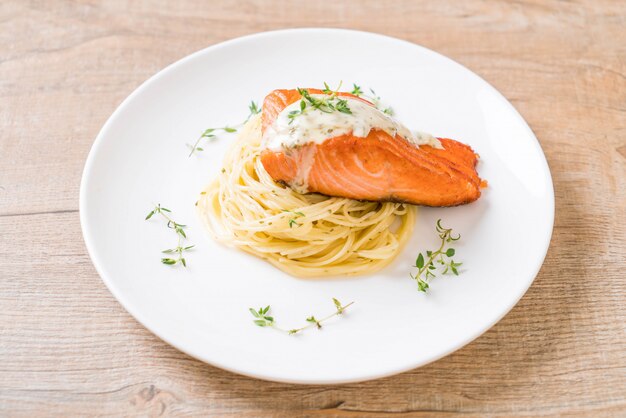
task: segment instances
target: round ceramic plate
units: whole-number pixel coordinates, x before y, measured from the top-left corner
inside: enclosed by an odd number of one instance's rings
[[[394,374],[432,362],[474,340],[505,315],[528,289],[544,260],[553,227],[554,197],[549,169],[537,139],[510,103],[489,84],[464,67],[432,51],[404,41],[370,33],[327,29],[301,29],[262,33],[225,42],[190,55],[156,74],[129,96],[110,117],[96,139],[85,166],[80,193],[80,215],[85,242],[96,269],[114,296],[134,317],[163,340],[194,357],[221,368],[262,379],[300,383],[335,383],[361,381]],[[204,152],[190,158],[188,147],[205,128],[236,123],[246,118],[250,100],[260,102],[271,89],[321,86],[325,80],[333,87],[341,80],[349,89],[353,83],[375,90],[409,128],[455,139],[471,145],[482,158],[477,170],[490,184],[476,203],[454,208],[420,208],[413,238],[390,266],[377,274],[351,278],[297,279],[248,254],[213,242],[193,208],[201,189],[219,172],[224,152],[235,137],[228,135],[203,145]],[[438,244],[434,224],[438,218],[462,234],[455,259],[463,262],[460,275],[434,278],[429,293],[422,294],[409,276],[417,254]],[[255,326],[248,308],[269,305],[278,324],[288,329],[303,324],[309,315],[321,316],[334,312],[333,297],[352,305],[344,316],[329,320],[321,330],[312,329],[295,336]],[[176,235],[159,219],[143,220],[157,202],[172,210],[174,219],[187,225],[188,240],[196,246],[187,256],[188,267],[162,265],[162,250],[176,245]]]

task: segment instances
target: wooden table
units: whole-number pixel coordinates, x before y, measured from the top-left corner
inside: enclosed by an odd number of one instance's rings
[[[4,0],[0,10],[0,415],[23,416],[133,415],[294,416],[538,416],[626,416],[626,31],[626,3],[622,1],[437,1],[290,2],[287,6],[279,1],[183,1],[34,2]],[[365,383],[336,386],[302,386],[265,382],[235,375],[196,361],[162,342],[136,322],[109,293],[94,270],[81,237],[78,210],[79,183],[85,158],[99,129],[118,104],[143,81],[168,64],[196,50],[233,37],[276,28],[313,26],[346,27],[388,34],[432,48],[466,65],[500,90],[524,116],[540,140],[551,167],[556,193],[556,222],[550,250],[536,282],[512,312],[478,340],[440,361],[398,376]]]

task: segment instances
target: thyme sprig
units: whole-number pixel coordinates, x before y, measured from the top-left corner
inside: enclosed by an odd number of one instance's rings
[[[410,273],[411,278],[417,281],[418,291],[425,292],[429,289],[429,280],[436,276],[438,266],[441,270],[441,274],[447,274],[451,273],[455,275],[459,274],[458,268],[463,264],[455,262],[452,258],[455,254],[455,249],[451,247],[446,246],[452,242],[457,241],[461,238],[460,234],[454,235],[451,228],[444,228],[441,224],[441,218],[436,222],[436,230],[441,240],[441,243],[438,249],[434,251],[429,250],[425,252],[426,256],[421,253],[417,255],[415,266],[418,270],[415,275]]]
[[[186,225],[175,222],[168,214],[171,210],[161,206],[160,204],[157,204],[152,211],[151,210],[145,218],[146,221],[156,214],[161,215],[167,222],[167,227],[174,230],[178,238],[177,246],[174,248],[163,250],[162,253],[169,254],[177,254],[176,258],[165,257],[161,259],[161,263],[168,265],[175,265],[180,263],[185,267],[187,266],[186,261],[183,255],[184,252],[192,249],[195,245],[183,246],[183,240],[187,240],[187,236],[185,232]]]
[[[351,93],[358,97],[362,97],[370,101],[374,104],[376,108],[380,110],[384,113],[390,116],[394,115],[393,109],[389,106],[384,106],[380,97],[374,90],[370,88],[371,95],[369,94],[365,94],[361,88],[361,87],[356,84],[353,84],[353,89]]]
[[[287,333],[289,335],[293,335],[301,332],[308,328],[315,327],[318,329],[322,329],[322,323],[336,316],[342,315],[346,309],[354,303],[354,301],[344,305],[337,298],[331,298],[335,307],[335,312],[318,320],[313,314],[305,320],[308,324],[298,328],[293,328],[288,330],[280,328],[276,325],[274,317],[270,315],[270,305],[257,309],[249,308],[249,312],[256,318],[252,321],[259,327],[271,327],[279,331]]]
[[[305,113],[311,109],[316,109],[325,113],[332,113],[336,111],[347,114],[353,114],[346,99],[340,99],[338,93],[342,83],[334,90],[331,89],[325,81],[324,83],[324,89],[322,90],[325,95],[324,97],[312,97],[308,90],[301,88],[297,88],[298,93],[302,96],[299,106],[299,110],[293,110],[288,113],[289,125],[293,122],[295,118]]]
[[[271,309],[269,305],[264,308],[262,307],[256,312],[252,307],[248,309],[255,318],[254,323],[258,326],[263,327],[274,326],[274,318],[268,315],[268,311]]]
[[[251,101],[248,107],[249,113],[246,119],[242,122],[238,124],[231,126],[228,125],[223,127],[211,128],[205,129],[193,145],[187,144],[190,149],[189,157],[195,153],[205,150],[201,147],[199,145],[202,139],[207,139],[211,140],[217,137],[219,133],[232,133],[237,132],[238,128],[242,126],[249,121],[251,117],[261,112],[261,110],[255,101]]]

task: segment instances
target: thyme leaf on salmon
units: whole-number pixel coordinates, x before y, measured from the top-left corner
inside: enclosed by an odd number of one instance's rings
[[[351,91],[351,95],[352,94],[359,97],[362,95],[363,95],[363,90],[362,92],[361,87],[354,83],[353,84],[353,90]]]
[[[257,104],[255,101],[251,101],[248,107],[249,113],[246,119],[242,122],[233,126],[226,125],[225,127],[208,128],[204,130],[193,145],[187,144],[190,149],[189,158],[195,153],[205,150],[199,146],[200,142],[204,139],[212,140],[216,138],[219,133],[233,133],[237,132],[238,128],[242,126],[249,121],[251,117],[261,112],[261,108]]]
[[[384,106],[381,99],[372,88],[369,89],[372,95],[365,94],[361,88],[361,87],[354,83],[353,84],[353,89],[350,93],[358,97],[362,97],[372,102],[376,108],[380,110],[384,113],[392,117],[394,114],[392,107],[388,106]]]
[[[289,124],[291,124],[296,117],[305,113],[310,109],[315,109],[325,113],[332,113],[336,111],[347,114],[352,114],[352,113],[347,100],[339,98],[337,94],[341,86],[341,82],[336,90],[331,90],[327,83],[323,82],[325,87],[322,91],[325,95],[324,97],[316,97],[311,95],[307,89],[297,88],[298,93],[302,96],[299,106],[299,110],[290,111],[288,115],[289,119]]]
[[[454,235],[452,228],[446,228],[441,225],[441,218],[436,222],[436,230],[441,240],[441,244],[437,250],[429,250],[425,252],[425,256],[421,253],[417,255],[415,266],[418,270],[416,274],[409,273],[411,278],[417,281],[418,291],[425,292],[429,289],[429,281],[433,278],[435,278],[437,273],[459,275],[458,268],[463,264],[455,262],[452,258],[456,253],[455,249],[447,245],[453,242],[457,241],[461,238],[460,234]]]
[[[282,332],[292,335],[299,333],[309,328],[314,327],[321,329],[324,322],[336,316],[342,315],[347,308],[351,306],[354,302],[343,305],[337,298],[331,298],[335,307],[335,312],[318,320],[313,314],[305,319],[308,324],[298,328],[286,329],[281,328],[276,325],[274,317],[270,315],[270,304],[265,307],[261,307],[257,310],[249,307],[249,311],[254,318],[253,323],[260,327],[270,327]]]
[[[166,257],[162,258],[161,262],[166,265],[171,265],[182,264],[185,268],[187,265],[183,253],[194,248],[194,245],[186,246],[183,245],[183,241],[187,240],[187,236],[185,231],[186,225],[175,222],[169,214],[171,214],[171,210],[161,206],[159,203],[148,214],[144,220],[148,220],[156,214],[160,215],[163,219],[167,221],[167,227],[174,230],[178,239],[177,246],[169,249],[163,250],[162,253],[167,254],[176,254],[176,258]]]

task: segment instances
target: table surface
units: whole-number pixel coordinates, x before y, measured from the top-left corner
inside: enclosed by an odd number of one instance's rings
[[[625,1],[430,1],[294,2],[266,1],[185,1],[31,2],[1,1],[0,5],[0,414],[22,416],[76,415],[327,416],[509,416],[513,415],[622,416],[626,413],[626,7]],[[98,131],[119,103],[146,78],[187,54],[227,39],[279,27],[346,27],[382,33],[415,42],[449,56],[473,70],[502,92],[524,116],[540,141],[552,171],[556,196],[556,221],[550,250],[535,283],[515,308],[491,330],[461,350],[425,367],[381,380],[337,386],[303,386],[265,382],[233,374],[199,362],[165,344],[137,323],[118,303],[101,282],[86,252],[79,225],[78,194],[83,163]]]

